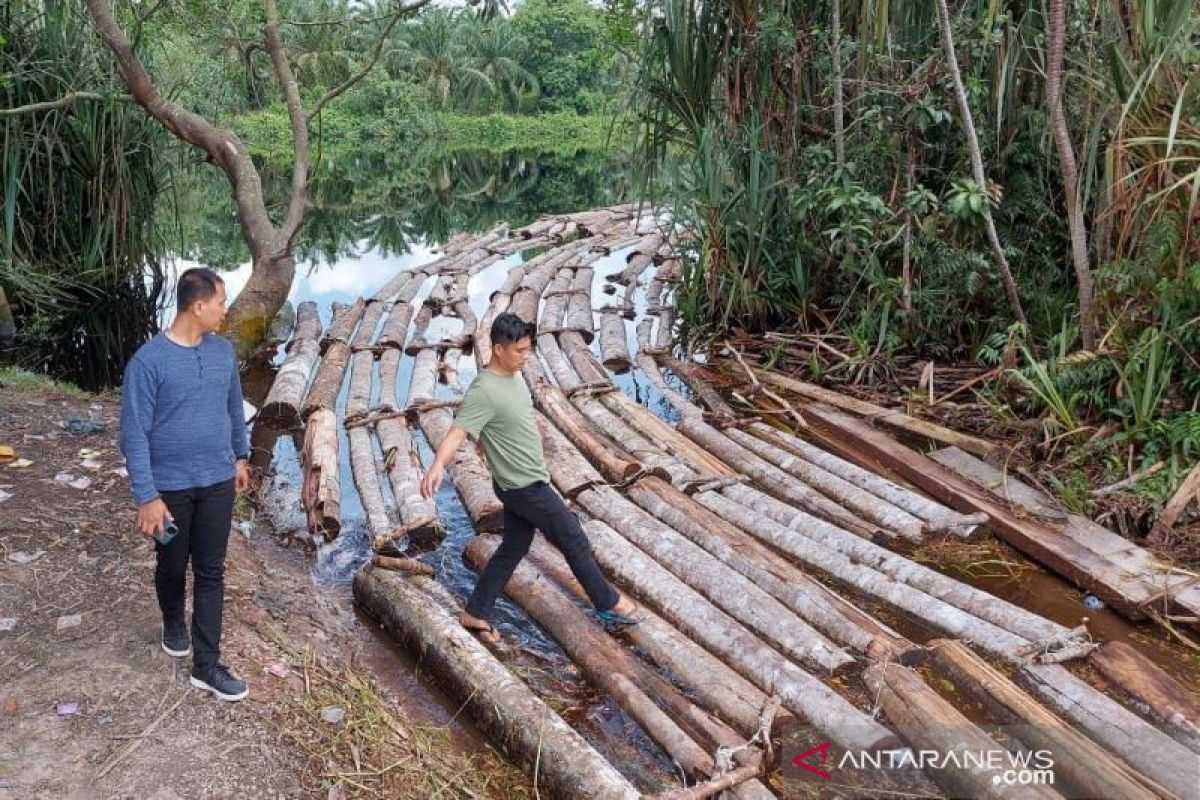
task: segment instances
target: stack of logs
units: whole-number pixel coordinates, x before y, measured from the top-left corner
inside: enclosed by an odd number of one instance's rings
[[[610,579],[639,600],[645,620],[615,640],[580,609],[585,596],[558,552],[538,539],[505,592],[553,637],[589,680],[612,698],[677,765],[691,787],[668,795],[771,798],[772,737],[791,720],[812,726],[839,747],[854,751],[899,748],[953,750],[1006,749],[936,693],[912,667],[920,661],[979,701],[996,723],[1017,726],[1021,746],[1053,750],[1058,784],[1088,797],[1195,797],[1195,773],[1178,766],[1197,763],[1196,708],[1186,691],[1139,654],[1109,643],[1096,652],[1088,636],[929,569],[889,548],[941,536],[978,537],[989,516],[976,510],[956,511],[802,437],[737,413],[706,380],[702,371],[673,357],[672,288],[681,276],[670,236],[630,206],[540,220],[524,229],[457,238],[432,264],[399,275],[369,299],[338,308],[323,335],[314,309],[302,303],[287,358],[261,415],[305,426],[303,500],[312,530],[336,537],[339,526],[337,395],[348,383],[343,415],[353,475],[375,548],[389,548],[437,525],[435,509],[418,498],[415,428],[436,448],[452,425],[460,360],[471,352],[478,367],[488,363],[490,322],[504,310],[538,322],[537,354],[525,369],[554,484],[580,514],[598,560]],[[563,797],[636,797],[642,794],[454,619],[455,601],[431,575],[367,568],[354,577],[355,598],[425,659],[481,725],[513,758],[534,768],[542,787]],[[463,553],[477,570],[496,548],[503,517],[486,468],[473,446],[463,446],[451,466],[451,477],[478,534]],[[531,246],[547,248],[512,268],[477,321],[466,296],[470,276]],[[1170,724],[1154,725],[1081,679],[1063,662],[1088,656],[1107,667],[1104,675]],[[952,794],[1012,796],[990,770],[966,766],[930,775]],[[634,366],[680,419],[671,425],[620,391],[610,375]],[[617,254],[625,263],[609,282],[625,289],[622,303],[592,311],[596,261]],[[875,608],[904,617],[942,639],[915,643],[878,618]],[[627,320],[634,313],[641,276],[653,266],[634,356],[629,355]],[[444,319],[459,333],[430,342],[429,329]],[[406,394],[397,384],[402,358],[413,364]],[[843,687],[856,676],[879,707]],[[414,299],[431,278],[434,286],[419,307]]]

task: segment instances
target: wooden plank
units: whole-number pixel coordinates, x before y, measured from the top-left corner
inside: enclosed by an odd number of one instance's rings
[[[1194,751],[1200,752],[1200,701],[1182,684],[1127,643],[1113,640],[1104,644],[1090,655],[1090,659],[1109,682],[1114,684],[1147,708],[1151,717],[1162,723],[1171,736]]]
[[[1083,589],[1094,592],[1107,603],[1132,618],[1142,618],[1141,605],[1154,597],[1155,592],[1135,574],[1123,569],[1046,523],[1016,514],[987,490],[930,458],[907,447],[863,421],[821,404],[808,406],[806,414],[811,428],[820,432],[822,441],[849,458],[867,458],[922,489],[936,499],[962,512],[982,512],[988,514],[992,530],[1000,537],[1035,560]]]

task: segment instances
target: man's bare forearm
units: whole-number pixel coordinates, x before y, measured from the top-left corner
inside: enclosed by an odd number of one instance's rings
[[[461,428],[452,426],[449,432],[443,440],[437,450],[434,463],[435,466],[446,467],[453,458],[460,447],[467,437],[467,432]]]

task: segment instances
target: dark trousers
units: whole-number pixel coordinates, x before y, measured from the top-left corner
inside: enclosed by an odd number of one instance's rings
[[[165,622],[180,623],[185,622],[185,593],[187,566],[190,558],[193,576],[193,613],[191,627],[194,666],[201,672],[211,668],[219,659],[223,609],[225,559],[235,497],[234,480],[230,480],[210,486],[160,493],[180,532],[166,547],[156,543],[157,560],[155,583],[159,603]]]
[[[529,486],[513,490],[505,490],[493,484],[497,496],[504,508],[504,531],[502,541],[481,573],[474,590],[466,605],[467,613],[481,619],[489,619],[496,599],[522,559],[530,548],[536,529],[540,529],[545,537],[562,552],[571,570],[596,609],[609,610],[619,601],[619,594],[604,578],[595,560],[588,540],[577,518],[566,506],[561,498],[547,483],[540,481]]]

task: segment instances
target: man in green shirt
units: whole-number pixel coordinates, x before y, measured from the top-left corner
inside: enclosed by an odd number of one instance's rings
[[[491,326],[492,358],[468,389],[450,432],[443,440],[421,485],[422,497],[431,498],[442,483],[445,467],[468,436],[478,438],[493,478],[493,487],[504,508],[504,539],[480,575],[466,608],[458,617],[461,624],[491,644],[499,641],[499,634],[489,621],[495,600],[530,547],[537,528],[563,553],[572,571],[585,590],[603,622],[620,625],[634,624],[636,605],[607,582],[600,571],[580,522],[550,485],[540,435],[534,418],[532,399],[521,373],[532,353],[536,327],[514,314],[502,313]]]

